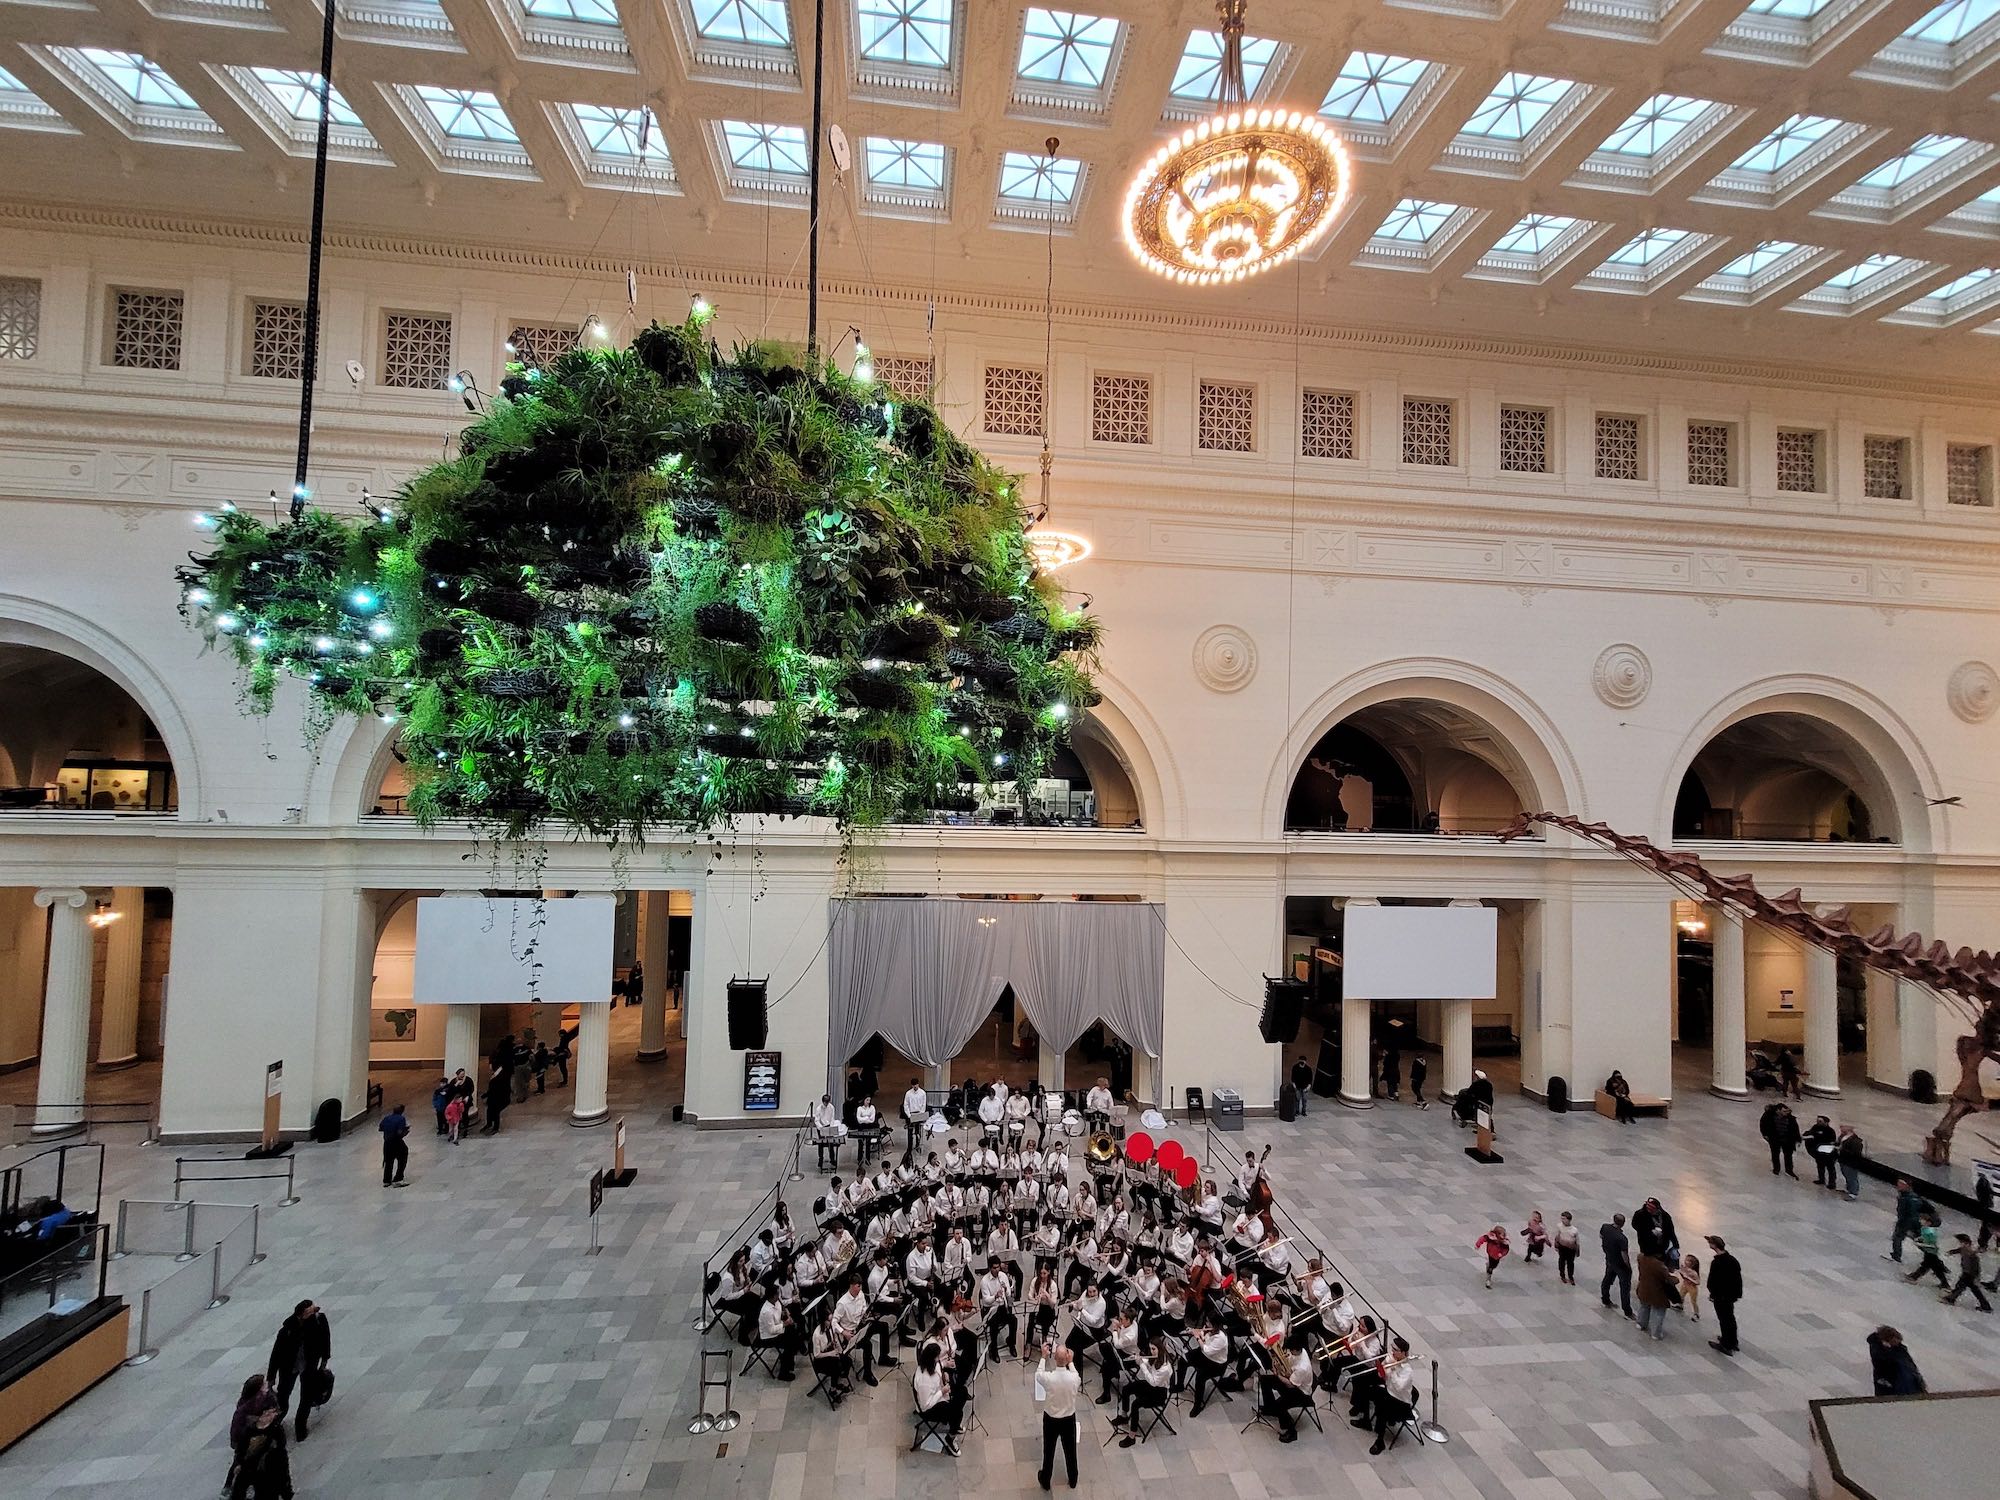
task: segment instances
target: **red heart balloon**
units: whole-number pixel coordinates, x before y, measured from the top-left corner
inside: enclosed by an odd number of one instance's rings
[[[1134,1165],[1143,1165],[1153,1157],[1155,1148],[1151,1136],[1144,1132],[1132,1132],[1125,1139],[1125,1151],[1128,1158]]]
[[[1165,1173],[1174,1173],[1187,1158],[1184,1148],[1176,1141],[1169,1139],[1159,1143],[1155,1155],[1159,1168]]]
[[[1199,1165],[1194,1157],[1184,1157],[1174,1172],[1175,1181],[1183,1188],[1193,1188],[1200,1178]]]

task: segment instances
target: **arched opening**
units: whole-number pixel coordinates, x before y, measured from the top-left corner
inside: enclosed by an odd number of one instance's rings
[[[179,809],[179,791],[172,758],[154,721],[131,693],[89,663],[43,646],[0,642],[0,809],[171,816]]]
[[[1294,776],[1285,808],[1287,831],[1464,834],[1495,834],[1536,801],[1533,779],[1515,748],[1486,720],[1458,706],[1428,697],[1390,698],[1355,709],[1320,735]]]
[[[1786,710],[1755,713],[1730,723],[1709,738],[1692,761],[1678,788],[1673,814],[1673,834],[1677,838],[1825,842],[1899,842],[1896,801],[1877,762],[1850,733],[1824,719],[1802,712]]]

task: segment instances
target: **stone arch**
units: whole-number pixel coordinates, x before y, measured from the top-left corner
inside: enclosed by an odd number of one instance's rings
[[[1333,727],[1365,709],[1403,701],[1438,703],[1487,729],[1509,764],[1492,763],[1513,785],[1527,810],[1550,810],[1589,815],[1579,765],[1552,721],[1525,692],[1493,673],[1469,663],[1438,658],[1405,658],[1380,663],[1350,674],[1321,693],[1297,719],[1267,776],[1261,826],[1266,836],[1282,836],[1291,788],[1312,747]]]
[[[1765,715],[1789,715],[1819,722],[1847,741],[1860,753],[1854,768],[1865,785],[1857,787],[1878,817],[1894,823],[1887,832],[1906,849],[1925,851],[1945,848],[1943,828],[1927,801],[1940,794],[1936,771],[1908,724],[1881,700],[1850,684],[1836,679],[1805,674],[1790,674],[1763,679],[1740,688],[1700,718],[1677,748],[1661,793],[1656,828],[1671,831],[1675,804],[1683,781],[1709,744],[1732,727]]]
[[[1140,821],[1145,832],[1156,836],[1185,827],[1185,803],[1164,734],[1129,689],[1100,670],[1094,679],[1103,700],[1089,711],[1088,726],[1078,738],[1096,737],[1113,756],[1131,783],[1139,805]]]
[[[98,624],[61,607],[20,595],[0,593],[0,645],[17,645],[42,649],[88,665],[122,688],[146,713],[167,749],[178,790],[178,820],[188,822],[204,821],[208,815],[207,794],[197,739],[175,695],[149,663]]]

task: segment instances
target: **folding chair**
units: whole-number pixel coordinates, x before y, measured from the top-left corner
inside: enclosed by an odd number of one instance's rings
[[[1420,1447],[1427,1442],[1419,1414],[1422,1392],[1413,1387],[1410,1404],[1406,1416],[1390,1427],[1384,1440],[1385,1451],[1395,1448],[1403,1433],[1408,1432]]]
[[[913,1426],[913,1439],[910,1452],[921,1451],[925,1443],[934,1437],[938,1440],[940,1453],[950,1454],[953,1446],[950,1430],[950,1416],[942,1410],[926,1411],[917,1406],[913,1379],[910,1386]]]
[[[1185,1092],[1184,1116],[1188,1123],[1199,1117],[1206,1125],[1208,1117],[1206,1111],[1204,1090],[1199,1087],[1188,1087]]]
[[[1132,1426],[1130,1430],[1140,1443],[1147,1441],[1154,1428],[1163,1426],[1170,1435],[1178,1435],[1168,1415],[1169,1408],[1179,1396],[1178,1392],[1170,1393],[1169,1400],[1157,1406],[1135,1406]]]
[[[779,1344],[756,1341],[750,1345],[750,1351],[743,1367],[739,1374],[739,1378],[747,1378],[753,1370],[761,1366],[769,1376],[777,1379],[777,1371],[771,1360],[781,1352]]]

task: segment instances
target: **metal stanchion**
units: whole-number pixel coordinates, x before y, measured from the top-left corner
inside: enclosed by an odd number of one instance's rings
[[[196,1214],[193,1211],[194,1205],[190,1203],[185,1217],[183,1250],[175,1256],[175,1262],[180,1263],[196,1259],[198,1255],[193,1245]]]
[[[1429,1422],[1419,1422],[1418,1429],[1426,1442],[1443,1444],[1449,1441],[1450,1433],[1438,1420],[1438,1408],[1439,1362],[1433,1357],[1432,1362],[1431,1415]]]
[[[807,1125],[801,1125],[794,1141],[788,1180],[795,1183],[805,1180],[800,1164],[802,1159],[802,1148]]]
[[[125,1248],[126,1231],[129,1203],[121,1198],[118,1207],[113,1246],[108,1258],[113,1259],[124,1259],[129,1253]]]
[[[733,1386],[733,1351],[703,1349],[700,1375],[698,1413],[687,1425],[691,1435],[702,1435],[712,1430],[726,1432],[733,1431],[740,1423],[740,1414],[730,1405]],[[719,1388],[722,1392],[722,1411],[711,1413],[708,1409],[708,1392]]]
[[[141,1293],[138,1341],[138,1352],[124,1361],[126,1366],[137,1366],[149,1361],[155,1357],[159,1350],[150,1346],[149,1339],[151,1315],[152,1293],[150,1288]]]
[[[212,1256],[212,1270],[211,1299],[207,1306],[210,1310],[224,1305],[230,1300],[222,1286],[222,1271],[221,1244],[217,1243],[208,1253]]]
[[[286,1195],[281,1201],[281,1206],[294,1206],[301,1201],[295,1190],[295,1158],[288,1156],[286,1160],[287,1170],[287,1182]]]
[[[268,1258],[267,1254],[261,1251],[260,1245],[261,1225],[261,1206],[252,1205],[252,1218],[251,1229],[252,1239],[251,1254],[249,1264],[254,1265],[261,1263]]]

